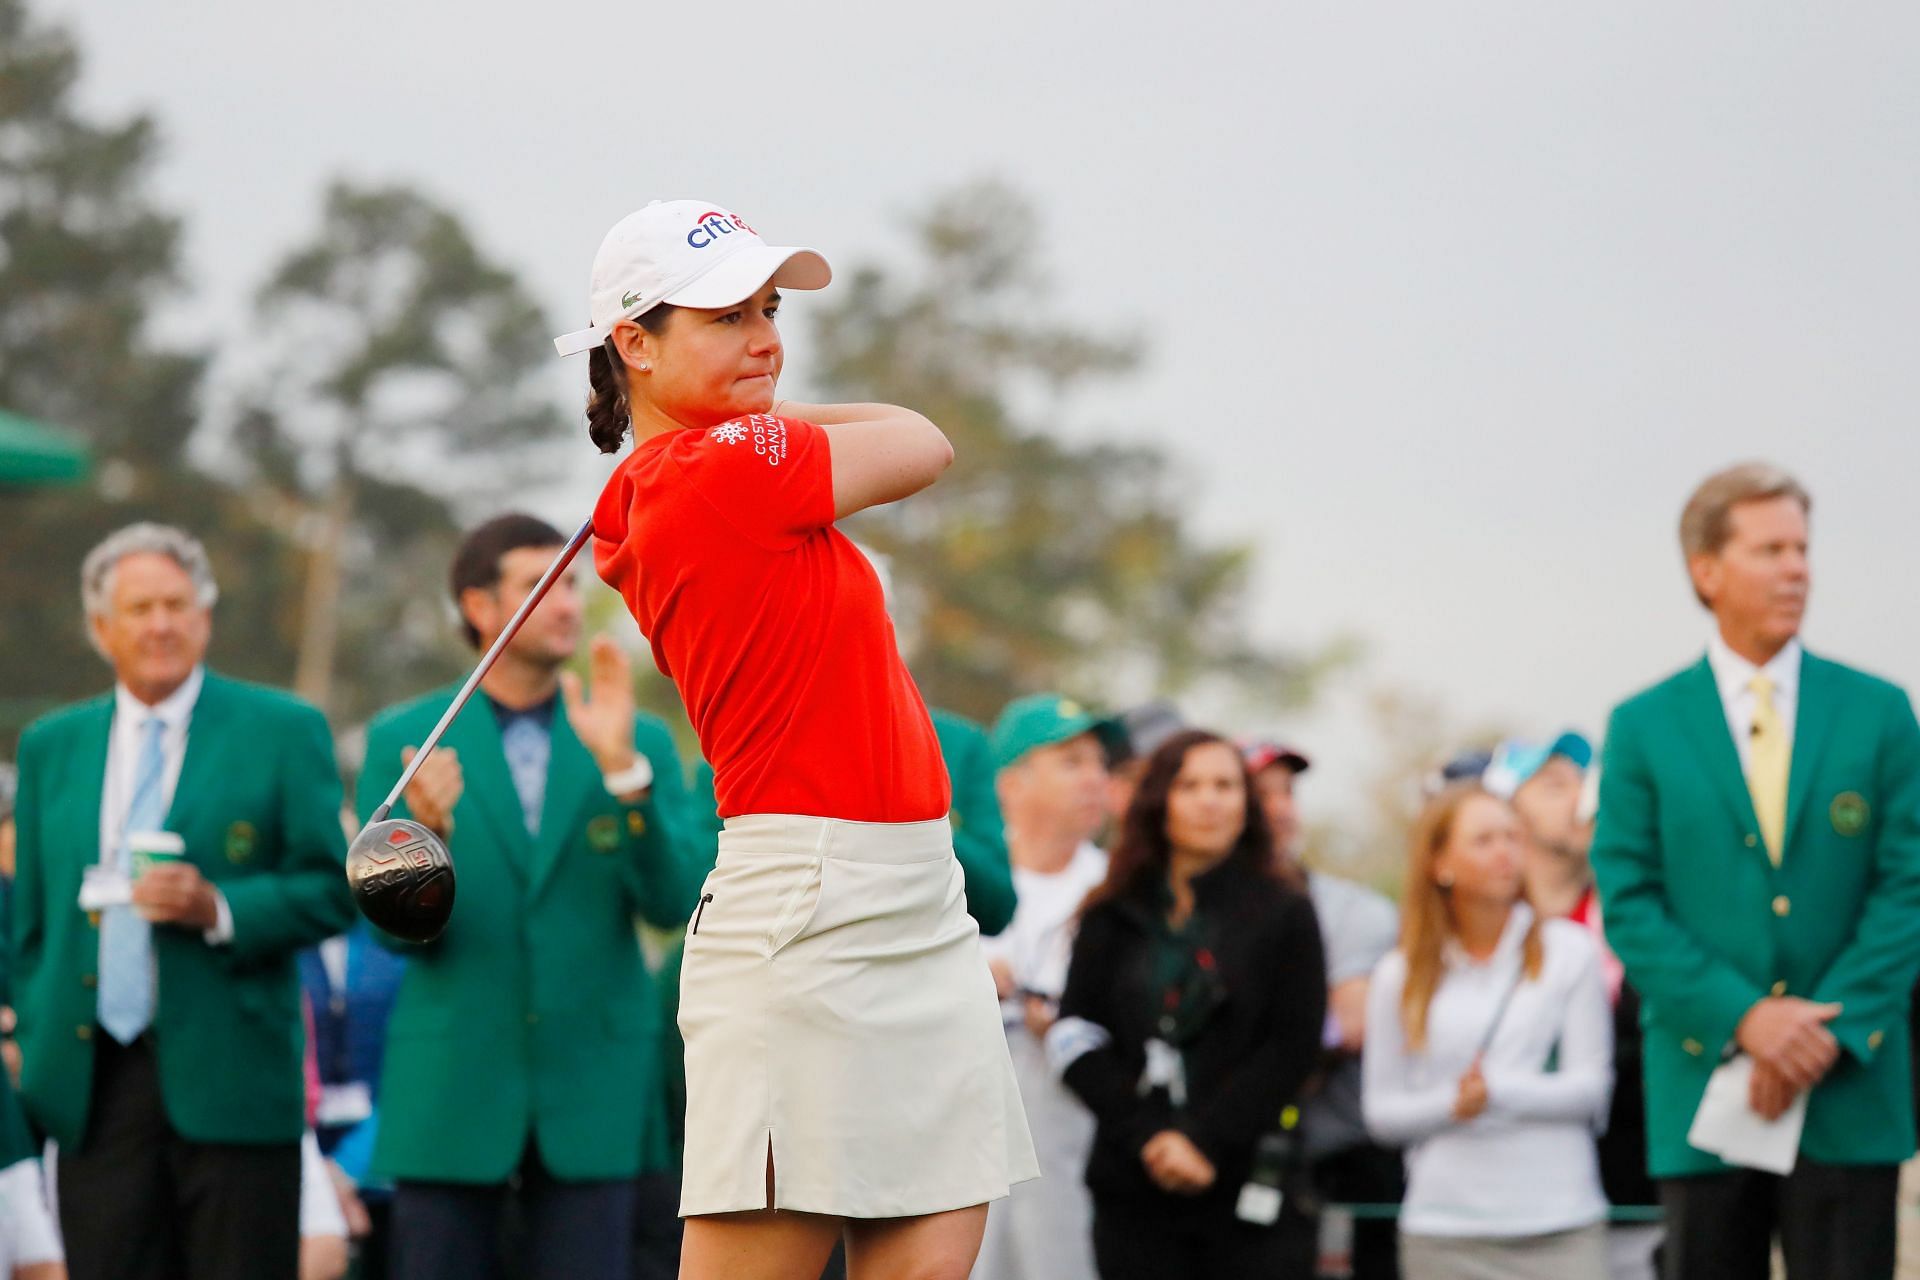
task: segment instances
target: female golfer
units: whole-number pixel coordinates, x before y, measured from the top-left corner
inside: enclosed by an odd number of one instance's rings
[[[604,453],[617,450],[630,430],[636,445],[609,482],[593,515],[598,571],[626,600],[662,671],[674,681],[712,768],[725,831],[687,936],[680,1010],[688,1081],[683,1278],[815,1277],[844,1233],[851,1279],[967,1276],[979,1245],[988,1202],[1037,1172],[994,996],[950,841],[948,779],[927,711],[898,654],[876,574],[834,521],[926,488],[952,461],[945,436],[918,413],[885,405],[775,405],[784,352],[775,322],[780,289],[821,289],[831,272],[817,252],[769,246],[738,216],[701,201],[652,203],[614,226],[594,259],[590,329],[556,340],[561,352],[591,350],[590,434]]]

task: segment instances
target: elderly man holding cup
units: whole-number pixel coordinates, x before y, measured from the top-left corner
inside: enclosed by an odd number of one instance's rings
[[[72,1280],[292,1280],[296,1276],[304,1089],[296,952],[346,928],[355,917],[342,870],[341,792],[328,727],[318,711],[282,694],[224,678],[205,668],[216,589],[204,548],[182,530],[141,523],[115,532],[89,554],[80,575],[90,637],[116,676],[112,692],[53,712],[27,729],[20,746],[13,980],[24,1101],[31,1118],[59,1145],[58,1202]]]

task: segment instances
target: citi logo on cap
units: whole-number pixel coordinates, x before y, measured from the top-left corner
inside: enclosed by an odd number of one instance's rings
[[[702,200],[653,201],[623,218],[604,236],[591,268],[588,303],[591,326],[556,337],[555,348],[562,355],[578,354],[604,343],[615,327],[631,316],[664,302],[693,309],[732,308],[769,282],[783,289],[808,290],[827,286],[832,272],[823,256],[813,249],[767,245],[751,225],[738,215]]]
[[[701,213],[695,220],[695,226],[686,234],[686,243],[693,249],[704,249],[722,237],[733,234],[736,230],[757,236],[757,232],[738,215],[715,209]]]

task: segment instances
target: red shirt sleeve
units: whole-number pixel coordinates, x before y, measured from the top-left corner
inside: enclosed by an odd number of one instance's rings
[[[815,531],[832,524],[835,515],[829,445],[826,434],[812,423],[766,415],[749,415],[703,431],[683,430],[672,444],[672,458],[689,486],[747,539],[770,551],[787,550]]]

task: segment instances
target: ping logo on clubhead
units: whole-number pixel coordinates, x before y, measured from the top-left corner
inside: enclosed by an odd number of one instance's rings
[[[425,942],[437,937],[447,924],[455,895],[454,871],[446,851],[431,832],[408,820],[394,820],[390,826],[368,830],[349,850],[347,873],[361,911],[376,925],[410,941]]]
[[[384,853],[368,850],[365,859],[384,876],[389,870],[396,874],[394,878],[402,877],[408,869],[425,871],[434,867],[435,860],[429,847],[423,842],[415,840],[402,830],[389,838],[388,844],[396,847],[390,852]]]

